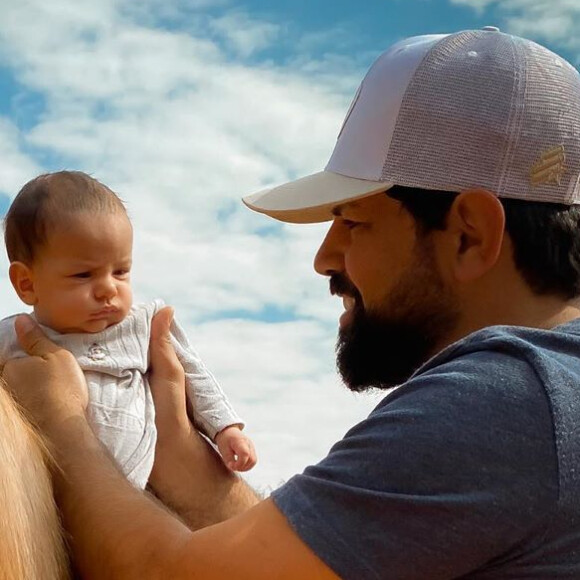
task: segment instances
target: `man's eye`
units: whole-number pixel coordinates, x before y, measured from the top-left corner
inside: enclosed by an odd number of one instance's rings
[[[343,219],[343,225],[347,227],[350,231],[360,225],[360,222],[358,222],[351,220],[347,219]]]

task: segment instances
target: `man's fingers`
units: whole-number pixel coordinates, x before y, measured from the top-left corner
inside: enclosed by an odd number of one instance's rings
[[[88,396],[85,378],[76,360],[70,352],[57,346],[47,338],[35,322],[29,316],[19,316],[15,321],[15,329],[22,347],[30,356],[8,360],[4,366],[3,376],[10,391],[36,424],[48,431],[59,426],[70,417],[83,417],[88,403]]]
[[[15,320],[14,324],[16,333],[21,347],[30,355],[44,358],[46,355],[57,352],[61,349],[46,337],[36,322],[29,315],[20,315]]]
[[[156,313],[152,320],[151,333],[151,338],[154,340],[169,340],[169,332],[170,326],[173,320],[174,312],[173,308],[169,306],[166,306]]]
[[[181,373],[181,365],[178,360],[174,349],[171,342],[170,329],[174,314],[173,308],[169,307],[165,307],[154,316],[151,326],[150,355],[150,359],[152,371],[158,376],[177,379]]]
[[[173,434],[175,429],[189,431],[189,423],[186,410],[185,385],[185,376],[183,367],[177,357],[171,341],[170,328],[173,318],[173,310],[170,306],[159,311],[152,319],[150,347],[150,363],[149,382],[156,411],[156,421],[159,437]]]

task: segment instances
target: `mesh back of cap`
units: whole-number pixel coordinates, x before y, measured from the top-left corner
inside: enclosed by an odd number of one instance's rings
[[[469,31],[446,37],[433,48],[418,68],[404,96],[391,144],[382,172],[381,180],[406,186],[457,191],[475,187],[487,188],[501,196],[563,203],[580,202],[578,183],[580,174],[580,77],[573,67],[546,49],[532,42],[496,32]],[[532,184],[532,171],[545,154],[562,145],[566,160],[559,158],[556,177]]]

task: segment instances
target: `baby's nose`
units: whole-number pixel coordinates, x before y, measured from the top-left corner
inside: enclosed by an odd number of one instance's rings
[[[114,279],[108,276],[99,279],[94,289],[94,293],[97,299],[108,299],[116,295],[117,291],[116,285]]]

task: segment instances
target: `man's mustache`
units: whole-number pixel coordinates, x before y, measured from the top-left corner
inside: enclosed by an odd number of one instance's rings
[[[341,274],[331,274],[329,281],[330,291],[331,295],[337,295],[346,296],[354,298],[359,298],[360,296],[359,292],[353,284],[345,275]]]

